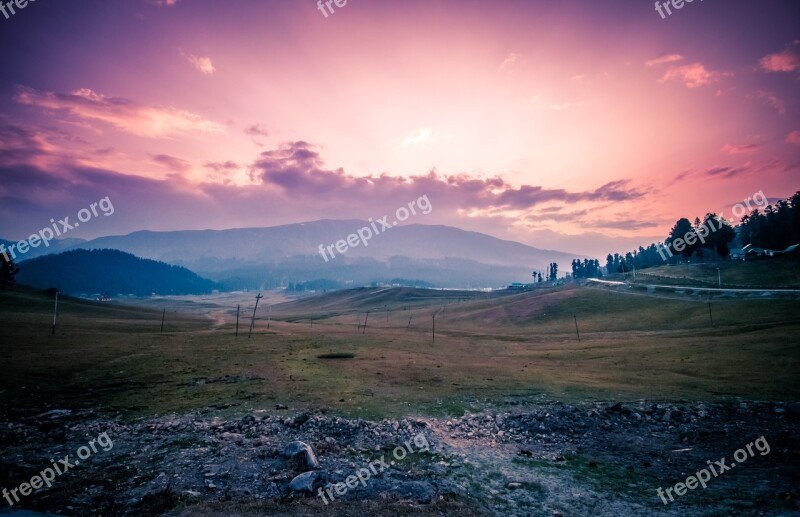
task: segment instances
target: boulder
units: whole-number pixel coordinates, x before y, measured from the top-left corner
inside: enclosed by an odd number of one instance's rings
[[[319,463],[311,446],[301,441],[292,441],[285,446],[283,450],[283,455],[289,459],[296,461],[305,468],[314,469],[319,469]]]

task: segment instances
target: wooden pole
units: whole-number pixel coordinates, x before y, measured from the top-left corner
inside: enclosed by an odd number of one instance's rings
[[[432,316],[432,344],[435,344],[435,312]]]
[[[709,315],[711,326],[713,326],[713,319],[711,307],[711,302],[708,302],[708,307]]]
[[[575,323],[576,332],[578,339],[579,343],[581,341],[579,332],[578,328],[577,319],[575,314],[573,314],[573,316]]]
[[[258,304],[260,300],[260,299],[264,297],[259,293],[256,297],[256,301],[249,331],[248,338],[250,338],[253,330],[254,326],[255,315],[257,310]]]
[[[363,327],[362,334],[364,334],[367,326],[367,322],[369,314],[369,311],[367,311],[365,318],[364,326]]]
[[[54,335],[57,321],[58,296],[58,291],[56,291],[55,296],[55,300],[54,311],[52,329],[52,335]]]
[[[163,333],[164,328],[165,314],[166,309],[163,309],[162,313],[162,317],[161,328],[160,332]]]
[[[237,304],[236,323],[236,325],[235,336],[238,337],[239,322],[240,308],[240,304]]]
[[[271,312],[271,305],[268,305],[268,324],[267,328],[269,329],[270,328]]]

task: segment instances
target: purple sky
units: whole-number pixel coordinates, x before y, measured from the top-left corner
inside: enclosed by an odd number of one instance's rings
[[[85,238],[136,231],[266,226],[311,220],[380,217],[426,194],[435,208],[431,214],[408,223],[447,224],[537,246],[600,256],[663,238],[676,219],[720,211],[731,219],[731,206],[761,190],[771,199],[786,197],[800,189],[800,8],[798,1],[705,0],[688,3],[662,20],[652,2],[602,1],[350,0],[325,18],[313,0],[149,0],[56,2],[36,0],[0,23],[0,238],[20,239],[107,196],[115,207],[114,215],[89,221],[68,235]]]

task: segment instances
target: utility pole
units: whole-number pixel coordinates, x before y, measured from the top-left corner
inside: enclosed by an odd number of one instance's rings
[[[270,328],[271,312],[271,305],[272,304],[268,305],[268,324],[267,328],[269,329]]]
[[[573,316],[575,324],[576,332],[578,339],[579,343],[581,341],[579,332],[578,328],[577,319],[575,314],[573,314]]]
[[[161,328],[160,332],[163,333],[164,328],[165,314],[166,309],[163,309],[162,314]]]
[[[435,344],[435,317],[436,313],[433,313],[432,318],[432,344]]]
[[[56,326],[57,319],[58,297],[58,292],[56,289],[55,296],[55,300],[54,311],[52,329],[52,335],[54,335]]]
[[[711,326],[713,326],[713,319],[711,307],[711,302],[708,302],[709,317],[710,319]]]
[[[364,326],[362,332],[362,334],[364,334],[367,326],[368,317],[369,315],[369,311],[367,311],[365,318]]]
[[[256,297],[256,303],[254,309],[253,315],[251,321],[250,329],[249,331],[248,338],[250,338],[254,327],[254,324],[255,316],[260,299],[264,297],[259,293]]]
[[[235,337],[238,337],[239,322],[240,308],[240,304],[237,304],[236,323]]]

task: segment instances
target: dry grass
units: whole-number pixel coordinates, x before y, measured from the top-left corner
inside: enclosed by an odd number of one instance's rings
[[[798,339],[800,301],[765,299],[713,301],[714,327],[710,325],[706,300],[652,297],[581,287],[502,296],[470,293],[408,289],[343,291],[274,307],[270,331],[261,320],[252,339],[233,336],[233,321],[229,316],[220,327],[210,319],[170,312],[165,334],[159,333],[161,312],[115,305],[66,300],[61,303],[61,323],[55,337],[49,334],[51,300],[31,291],[0,292],[0,315],[4,321],[3,346],[6,350],[0,394],[15,411],[28,412],[47,407],[94,408],[106,413],[134,416],[180,412],[211,406],[236,412],[273,407],[277,404],[324,409],[348,416],[375,418],[413,414],[448,415],[510,400],[559,399],[569,401],[600,399],[713,399],[735,397],[758,399],[796,399],[800,391]],[[321,354],[356,354],[351,360],[319,360]],[[358,330],[359,313],[372,309],[366,330]],[[436,344],[431,343],[431,315],[436,312]],[[582,341],[576,338],[573,314],[577,317]]]

